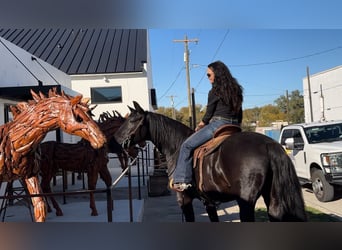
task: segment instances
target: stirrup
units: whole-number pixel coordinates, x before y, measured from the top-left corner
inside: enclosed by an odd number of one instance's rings
[[[171,189],[176,191],[178,192],[182,192],[187,189],[191,187],[192,186],[191,184],[181,183],[173,183],[173,178],[172,178],[169,183]]]

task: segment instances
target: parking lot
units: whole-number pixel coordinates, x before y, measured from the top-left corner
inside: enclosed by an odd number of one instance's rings
[[[321,202],[317,200],[311,189],[307,187],[303,187],[303,194],[306,206],[312,207],[320,211],[329,215],[333,216],[342,221],[342,200],[341,196],[342,196],[341,192],[338,192],[334,201],[328,202]]]
[[[149,197],[145,200],[144,205],[143,222],[182,222],[183,219],[181,211],[177,204],[175,194],[173,191],[170,196]],[[319,202],[308,186],[302,188],[302,189],[306,207],[307,206],[316,209],[337,219],[342,221],[342,199],[340,198],[330,202]],[[218,206],[218,214],[221,222],[239,222],[239,209],[235,201],[223,203]],[[195,199],[193,203],[197,222],[209,222],[209,219],[201,201]],[[260,198],[255,206],[259,208],[265,207],[262,197]]]

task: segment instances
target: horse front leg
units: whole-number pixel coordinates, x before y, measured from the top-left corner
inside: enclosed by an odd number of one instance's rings
[[[204,204],[209,218],[211,222],[219,222],[219,218],[217,213],[217,209],[215,204],[213,204],[205,202]]]
[[[193,206],[192,202],[194,200],[191,198],[183,192],[177,192],[177,200],[178,204],[180,207],[184,216],[186,222],[195,222],[195,218]]]
[[[34,210],[35,221],[38,222],[45,222],[46,218],[46,205],[44,201],[43,197],[39,196],[31,198]],[[39,181],[37,176],[32,176],[34,177],[27,178],[25,179],[26,185],[28,190],[31,195],[40,194],[42,193],[40,188]]]

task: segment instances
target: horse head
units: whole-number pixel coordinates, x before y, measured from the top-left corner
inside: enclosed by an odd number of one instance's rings
[[[101,148],[106,141],[105,137],[99,128],[97,124],[91,117],[91,110],[88,105],[89,99],[85,99],[80,95],[73,97],[66,94],[62,91],[61,95],[57,94],[55,89],[51,90],[50,88],[49,94],[49,98],[47,98],[40,92],[38,96],[34,91],[31,90],[31,93],[35,102],[45,104],[44,110],[48,104],[48,107],[50,116],[53,116],[54,123],[59,127],[65,132],[69,134],[76,135],[89,141],[93,148]]]
[[[135,109],[134,109],[129,106],[128,107],[131,113],[127,117],[125,121],[117,131],[114,136],[117,142],[123,146],[123,148],[128,148],[136,144],[140,144],[146,140],[147,132],[145,121],[146,116],[147,112],[143,110],[137,102],[133,101]]]

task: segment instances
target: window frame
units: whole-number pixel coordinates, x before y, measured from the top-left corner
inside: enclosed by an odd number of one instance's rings
[[[123,102],[122,91],[122,87],[120,86],[107,86],[103,87],[91,87],[90,89],[91,103],[94,104],[98,104],[115,103],[121,103]],[[120,95],[117,95],[117,97],[115,97],[112,100],[98,91],[100,89],[118,89]],[[96,91],[97,91],[98,94],[101,95],[107,99],[105,100],[101,100],[97,99],[95,95]]]

